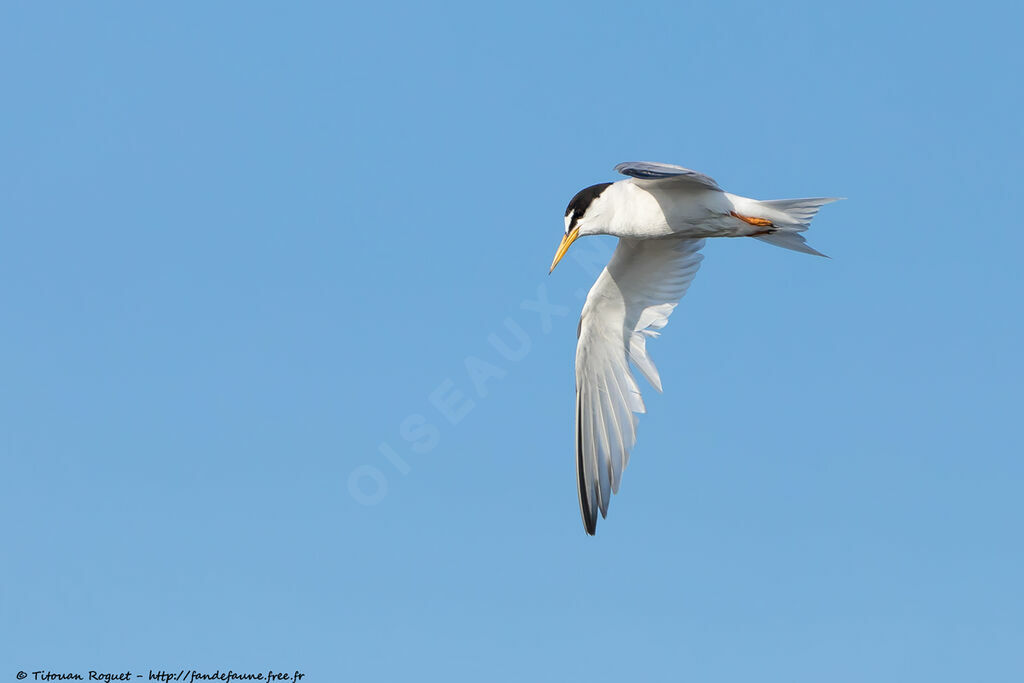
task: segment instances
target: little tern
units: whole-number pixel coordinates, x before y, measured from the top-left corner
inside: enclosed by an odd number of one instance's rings
[[[565,232],[551,265],[551,273],[575,240],[588,235],[612,235],[620,238],[614,253],[587,296],[579,322],[575,365],[576,383],[576,464],[579,502],[585,531],[595,535],[598,510],[605,518],[612,493],[616,493],[636,439],[637,414],[646,412],[639,388],[629,366],[630,361],[656,390],[662,391],[660,377],[645,348],[648,337],[657,337],[698,270],[705,237],[753,237],[777,246],[814,255],[825,256],[808,245],[802,235],[821,206],[840,198],[757,200],[724,192],[713,178],[679,166],[648,162],[625,162],[614,168],[628,179],[586,187],[573,197],[565,212]]]

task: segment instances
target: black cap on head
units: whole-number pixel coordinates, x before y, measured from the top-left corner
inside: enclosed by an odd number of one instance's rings
[[[572,212],[572,220],[567,230],[571,231],[578,219],[584,215],[587,209],[594,200],[612,183],[608,182],[590,186],[578,192],[569,203],[565,212],[565,216],[569,216]]]

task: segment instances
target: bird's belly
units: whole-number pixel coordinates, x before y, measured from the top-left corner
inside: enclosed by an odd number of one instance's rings
[[[708,212],[700,216],[689,216],[668,221],[671,229],[671,235],[681,237],[699,238],[712,237],[730,237],[736,235],[735,220],[731,216]]]
[[[675,196],[680,198],[674,202],[664,201],[666,222],[674,236],[695,238],[731,236],[735,229],[735,221],[729,213],[732,207],[721,192],[699,190],[688,194],[677,193]]]

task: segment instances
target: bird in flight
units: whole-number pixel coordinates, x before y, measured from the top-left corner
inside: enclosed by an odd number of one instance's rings
[[[647,162],[625,162],[614,168],[628,179],[586,187],[574,196],[565,211],[565,232],[551,265],[551,272],[579,236],[603,234],[620,238],[610,261],[588,293],[579,322],[575,364],[576,384],[576,463],[579,503],[586,533],[595,535],[598,510],[605,518],[612,493],[617,493],[631,450],[636,441],[637,414],[646,412],[639,387],[628,365],[630,361],[656,390],[662,390],[659,374],[646,350],[647,338],[657,337],[698,270],[705,237],[752,237],[790,250],[825,256],[808,245],[802,235],[821,206],[840,198],[757,200],[724,192],[713,178],[679,166]]]

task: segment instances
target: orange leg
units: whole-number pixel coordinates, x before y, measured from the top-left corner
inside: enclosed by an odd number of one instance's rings
[[[770,229],[754,233],[749,236],[755,236],[775,233],[776,229],[773,223],[769,220],[761,218],[746,216],[739,214],[731,210],[730,215],[753,226],[766,227]]]

